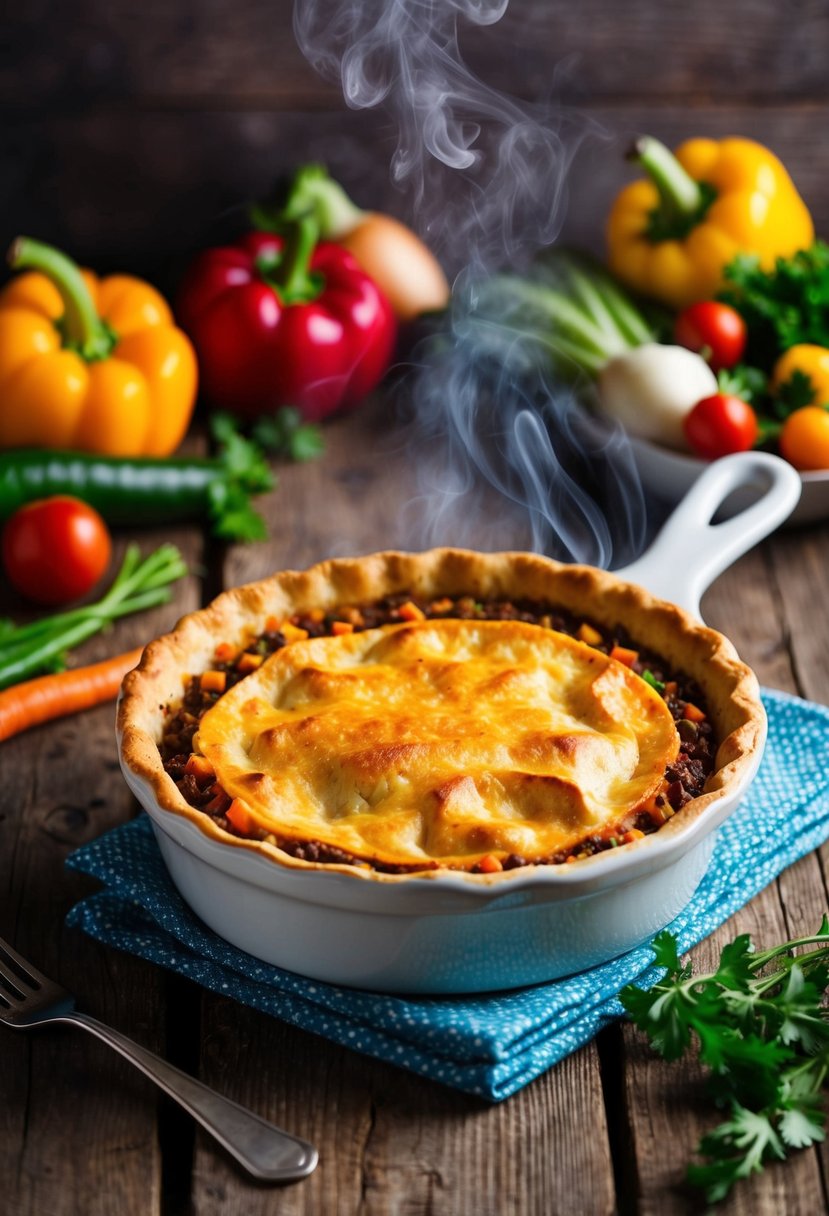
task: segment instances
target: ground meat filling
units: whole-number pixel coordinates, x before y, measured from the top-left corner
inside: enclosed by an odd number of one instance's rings
[[[599,834],[582,841],[571,851],[533,860],[531,864],[565,864],[623,844],[654,831],[701,792],[714,765],[715,744],[701,688],[683,674],[667,671],[663,661],[637,646],[624,632],[614,631],[560,609],[531,601],[477,600],[468,596],[428,600],[400,594],[370,604],[343,607],[333,612],[297,613],[285,622],[267,621],[265,630],[241,650],[220,642],[210,671],[189,678],[180,704],[170,710],[159,748],[165,769],[189,804],[207,814],[228,834],[243,836],[226,816],[232,801],[218,783],[208,763],[193,751],[192,742],[202,716],[222,694],[260,665],[266,657],[298,638],[335,635],[414,620],[444,618],[523,621],[568,634],[625,663],[662,695],[676,723],[681,746],[676,761],[667,768],[664,794],[657,795],[653,811],[640,811],[623,831]],[[319,841],[299,841],[267,835],[262,837],[297,859],[318,863],[351,864],[398,874],[440,868],[437,862],[407,866],[382,865]],[[531,862],[514,853],[502,859],[482,859],[471,872],[519,868]]]

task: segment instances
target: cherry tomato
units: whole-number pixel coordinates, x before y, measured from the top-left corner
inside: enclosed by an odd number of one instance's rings
[[[780,453],[795,467],[802,470],[816,470],[829,469],[829,411],[819,406],[806,406],[794,411],[784,422],[779,439]]]
[[[725,455],[750,449],[756,441],[758,434],[758,425],[755,412],[749,404],[739,398],[723,393],[716,393],[699,401],[683,419],[683,428],[686,439],[694,452],[706,459],[715,459]]]
[[[678,344],[696,352],[701,353],[714,371],[735,366],[742,357],[746,346],[747,332],[744,320],[734,308],[718,301],[709,300],[692,304],[677,316],[674,327],[674,336]]]
[[[84,596],[93,588],[107,569],[111,553],[111,539],[106,525],[99,513],[83,502],[70,496],[55,496],[27,504],[10,517],[3,530],[0,551],[9,580],[18,592],[36,603],[52,606],[65,604]]]

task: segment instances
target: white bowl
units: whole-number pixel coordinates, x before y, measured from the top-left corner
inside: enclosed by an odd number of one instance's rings
[[[654,834],[568,865],[524,867],[496,874],[473,874],[439,870],[416,874],[378,874],[353,867],[288,866],[249,849],[233,848],[207,835],[195,821],[161,807],[148,780],[127,764],[119,741],[121,764],[127,783],[149,815],[167,868],[182,897],[215,933],[262,960],[315,979],[378,991],[446,994],[496,990],[537,983],[592,967],[639,945],[672,920],[689,901],[704,874],[715,845],[716,830],[737,807],[756,773],[765,741],[765,721],[761,721],[753,750],[745,753],[730,784],[676,815]],[[791,468],[773,457],[750,454],[716,463],[697,484],[644,557],[619,575],[626,581],[640,583],[698,615],[699,595],[710,578],[791,512],[800,488]],[[766,479],[763,500],[724,525],[708,524],[719,500],[741,483]]]
[[[643,439],[631,437],[636,464],[644,486],[659,500],[671,504],[679,502],[710,464],[698,457],[672,450]],[[806,524],[829,518],[829,470],[799,473],[801,495],[798,504],[785,522],[786,526]],[[726,509],[726,514],[738,509],[749,499],[737,493]]]

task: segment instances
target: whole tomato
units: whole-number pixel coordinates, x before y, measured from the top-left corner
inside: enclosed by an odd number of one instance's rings
[[[13,587],[28,599],[46,606],[62,605],[85,596],[102,577],[109,563],[111,552],[111,540],[107,526],[96,510],[72,496],[55,496],[29,503],[13,514],[5,524],[0,542],[3,564]]]
[[[805,406],[794,411],[784,422],[779,439],[780,453],[795,467],[802,470],[816,470],[829,469],[829,411],[819,406]]]
[[[678,344],[701,354],[715,372],[735,366],[741,359],[745,349],[747,337],[746,325],[741,315],[732,307],[719,301],[709,300],[696,303],[683,310],[676,318],[674,326],[674,337]]]
[[[758,434],[758,424],[756,414],[750,405],[738,397],[723,393],[715,393],[699,401],[683,419],[683,429],[687,442],[695,453],[709,460],[750,449],[756,441]]]

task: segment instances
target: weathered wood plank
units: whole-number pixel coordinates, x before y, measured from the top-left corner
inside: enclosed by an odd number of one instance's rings
[[[134,815],[135,803],[120,775],[114,733],[114,706],[110,704],[42,726],[2,744],[0,822],[5,847],[0,852],[0,932],[47,974],[65,984],[77,997],[78,1005],[165,1055],[165,977],[147,964],[99,946],[62,924],[69,907],[96,887],[93,882],[63,869],[66,856],[74,849]],[[162,1158],[158,1135],[158,1090],[113,1052],[80,1031],[58,1028],[26,1036],[5,1031],[0,1036],[0,1071],[9,1084],[0,1115],[0,1177],[3,1181],[5,1210],[23,1216],[48,1212],[52,1216],[110,1216],[114,1210],[133,1216],[158,1216],[162,1203]],[[192,577],[175,586],[172,604],[120,621],[114,629],[80,647],[70,660],[78,666],[132,648],[171,627],[180,614],[198,604],[198,582]],[[111,569],[114,573],[127,539],[135,539],[147,553],[163,539],[177,543],[196,566],[201,547],[195,532],[187,530],[119,537]],[[5,584],[0,593],[3,612],[21,618],[24,608]]]
[[[644,1214],[664,1212],[667,1194],[676,1212],[696,1210],[693,1199],[681,1186],[685,1165],[701,1135],[718,1121],[717,1111],[705,1097],[701,1071],[694,1061],[665,1065],[649,1051],[639,1033],[625,1026],[625,1083],[632,1140],[638,1173],[637,1183],[639,1201],[636,1211]],[[790,595],[802,602],[805,581],[779,576],[778,561],[803,562],[802,544],[792,544],[790,533],[779,533],[774,541],[748,555],[718,580],[703,602],[705,619],[732,638],[744,659],[751,664],[764,684],[794,691],[797,687],[792,667],[790,611]],[[810,931],[817,923],[827,895],[816,855],[804,858],[692,953],[695,965],[700,971],[712,968],[722,946],[740,932],[750,932],[759,946],[785,940],[790,934]],[[722,1209],[724,1213],[804,1213],[825,1210],[817,1153],[809,1152],[795,1154],[784,1166],[767,1169],[763,1176],[740,1185]]]
[[[280,1125],[310,1140],[320,1151],[320,1166],[308,1180],[280,1191],[253,1186],[201,1133],[197,1137],[193,1179],[194,1216],[260,1216],[278,1212],[282,1216],[345,1216],[356,1211],[375,1216],[392,1211],[404,1216],[499,1216],[506,1210],[533,1216],[564,1216],[575,1211],[609,1215],[614,1209],[612,1172],[595,1046],[586,1047],[500,1106],[494,1107],[338,1047],[229,1002],[207,996],[205,1000],[203,1077],[212,1085]]]
[[[604,0],[584,0],[570,9],[540,0],[512,0],[500,22],[479,26],[461,14],[457,18],[460,47],[470,68],[494,87],[528,97],[544,97],[555,84],[568,100],[638,96],[659,100],[717,95],[758,99],[826,96],[825,56],[829,41],[829,19],[824,6],[811,0],[783,6],[763,0],[740,0],[725,7],[716,0],[700,0],[692,6],[671,2],[655,7],[647,0],[614,5]],[[327,104],[339,97],[339,85],[321,80],[303,57],[292,30],[293,3],[247,0],[234,6],[232,18],[220,0],[193,0],[173,6],[152,0],[140,8],[85,0],[70,11],[52,6],[46,21],[39,5],[26,5],[8,19],[6,33],[12,52],[0,72],[0,99],[14,108],[58,104],[82,105],[99,96],[111,101],[168,102],[209,107],[216,101],[285,107]],[[419,29],[425,30],[428,10],[423,10]],[[340,7],[328,4],[325,16]],[[22,95],[19,79],[28,82]]]
[[[445,169],[442,189],[415,214],[413,195],[390,184],[389,167],[395,141],[387,116],[380,113],[331,110],[315,113],[295,108],[289,112],[216,110],[175,112],[129,108],[99,109],[79,115],[54,114],[6,123],[0,135],[0,156],[8,167],[0,200],[0,221],[7,232],[25,231],[56,242],[91,264],[146,273],[167,290],[173,290],[188,258],[196,248],[231,237],[244,227],[247,201],[270,194],[275,180],[309,159],[325,162],[362,206],[392,212],[423,230],[429,222],[436,248],[451,275],[470,260],[471,248],[440,228],[442,202],[460,187],[454,170]],[[565,180],[561,240],[602,253],[605,216],[619,188],[634,175],[623,156],[633,137],[647,130],[671,144],[696,133],[714,137],[737,133],[766,142],[782,156],[813,213],[818,231],[829,232],[829,194],[825,186],[826,155],[822,134],[829,119],[829,105],[806,105],[784,109],[759,109],[742,105],[650,106],[620,100],[611,107],[593,104],[584,108],[584,123],[576,116],[568,139],[573,158]],[[521,188],[510,179],[503,188]]]

